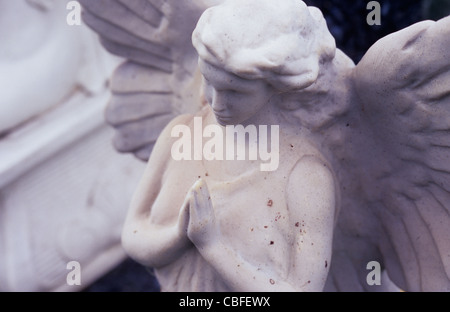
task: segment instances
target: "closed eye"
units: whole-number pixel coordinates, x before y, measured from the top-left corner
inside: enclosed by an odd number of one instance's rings
[[[229,89],[223,88],[225,89],[216,89],[216,91],[221,92],[226,92],[226,93],[235,95],[246,94],[249,92],[245,90],[235,89]]]

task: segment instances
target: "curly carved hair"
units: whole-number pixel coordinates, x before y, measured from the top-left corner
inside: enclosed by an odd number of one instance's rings
[[[309,7],[300,0],[228,0],[221,4],[207,9],[202,15],[192,36],[192,41],[201,59],[206,62],[246,79],[263,79],[276,90],[280,92],[296,91],[306,88],[316,81],[319,74],[320,65],[334,58],[336,50],[335,40],[328,30],[325,20],[320,10],[314,7]]]

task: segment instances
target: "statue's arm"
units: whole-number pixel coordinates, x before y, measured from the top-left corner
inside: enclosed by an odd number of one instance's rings
[[[280,261],[286,269],[275,266],[269,269],[256,265],[257,261],[250,262],[243,258],[238,251],[224,241],[216,224],[208,193],[204,188],[195,190],[195,209],[190,212],[191,222],[188,234],[201,254],[215,269],[233,291],[321,291],[324,287],[329,269],[335,208],[336,203],[333,177],[330,171],[324,164],[313,157],[305,157],[297,163],[290,176],[287,190],[288,194],[289,219],[292,227],[288,229],[295,238],[292,247],[279,257],[285,257]]]
[[[315,156],[305,156],[297,163],[290,176],[287,189],[288,206],[290,218],[294,224],[295,242],[290,254],[290,271],[288,277],[294,285],[300,286],[302,290],[313,291],[322,291],[328,275],[332,253],[332,244],[337,203],[335,181],[332,173],[325,163]]]
[[[167,163],[170,158],[171,140],[173,140],[170,135],[171,130],[174,125],[185,124],[192,116],[184,115],[176,118],[163,130],[155,146],[137,190],[134,195],[126,217],[122,233],[122,244],[129,256],[143,265],[151,267],[160,267],[170,263],[181,255],[191,244],[187,236],[186,230],[189,219],[188,213],[190,192],[189,191],[184,202],[179,209],[179,213],[177,221],[170,225],[153,222],[151,218],[152,208],[161,188],[162,179],[167,166]],[[171,200],[166,200],[168,214],[174,208],[170,206]]]

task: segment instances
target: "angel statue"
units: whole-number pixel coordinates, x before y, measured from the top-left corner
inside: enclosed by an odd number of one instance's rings
[[[115,146],[120,151],[132,152],[141,159],[149,157],[147,167],[129,209],[122,235],[123,246],[130,256],[145,266],[153,268],[163,291],[361,291],[396,289],[411,291],[450,291],[450,17],[436,21],[423,21],[383,38],[374,44],[356,66],[336,45],[320,10],[297,0],[228,0],[224,1],[134,0],[85,1],[84,20],[99,33],[106,49],[127,59],[114,74],[111,87],[113,95],[105,117],[116,129]],[[380,283],[369,283],[369,263],[379,263],[384,273]]]

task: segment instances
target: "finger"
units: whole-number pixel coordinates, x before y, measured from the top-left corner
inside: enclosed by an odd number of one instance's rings
[[[204,180],[201,178],[199,178],[194,184],[192,187],[193,192],[194,191],[197,191],[201,189],[199,188],[202,188],[205,184]]]
[[[201,179],[194,184],[194,208],[196,215],[196,219],[209,222],[214,219],[214,214],[210,196],[209,191],[207,187],[205,182]]]
[[[196,205],[195,196],[195,192],[192,192],[192,196],[190,197],[189,214],[189,219],[187,227],[187,234],[190,240],[195,243],[199,234],[199,230],[201,229],[200,222],[198,221]]]
[[[205,182],[200,189],[200,191],[202,196],[201,196],[205,203],[207,207],[212,209],[212,206],[210,193],[208,188]]]
[[[178,218],[178,226],[179,230],[183,233],[187,233],[190,221],[190,209],[192,196],[186,196],[186,197],[180,210]]]
[[[197,189],[200,182],[199,183],[200,179],[192,186],[190,194],[191,194],[190,199],[190,208],[189,206],[190,212],[190,220],[191,230],[193,226],[194,227],[197,228],[198,226],[199,221],[198,214],[199,206]]]

